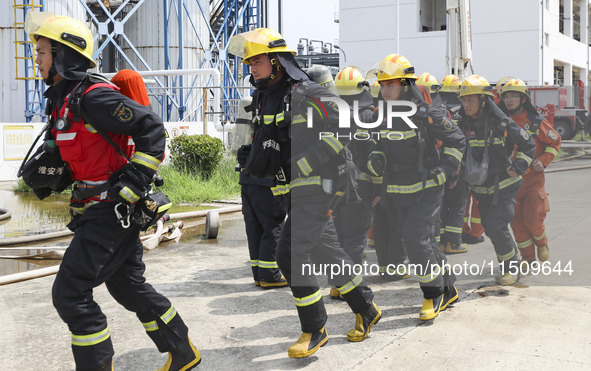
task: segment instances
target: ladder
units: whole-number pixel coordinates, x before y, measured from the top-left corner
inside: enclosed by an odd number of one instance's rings
[[[43,9],[43,0],[14,0],[13,8],[14,12],[15,52],[16,80],[21,80],[25,81],[26,101],[25,117],[27,122],[31,122],[35,115],[40,115],[43,121],[45,118],[43,92],[44,86],[42,77],[38,76],[38,72],[35,63],[35,50],[33,44],[29,39],[24,27],[26,15],[28,11],[39,10]]]

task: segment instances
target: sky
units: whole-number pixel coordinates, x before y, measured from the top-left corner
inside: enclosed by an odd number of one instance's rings
[[[319,40],[335,44],[339,37],[339,27],[338,23],[334,23],[334,15],[338,10],[339,0],[282,0],[283,8],[283,13],[282,34],[286,40],[288,46],[296,50],[300,38],[306,38],[310,40]],[[268,27],[278,29],[278,0],[269,0],[268,19]],[[319,46],[319,43],[314,43],[315,46]]]

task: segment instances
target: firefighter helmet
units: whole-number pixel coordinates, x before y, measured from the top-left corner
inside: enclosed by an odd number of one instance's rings
[[[368,72],[366,78],[369,79],[377,77],[378,82],[395,79],[412,79],[416,81],[417,77],[414,72],[414,68],[411,64],[408,59],[401,55],[397,54],[390,54],[382,60],[375,64],[373,68]]]
[[[443,78],[441,85],[440,92],[456,93],[456,95],[459,91],[459,80],[460,80],[457,76],[453,74],[449,74]]]
[[[57,16],[52,13],[46,12],[28,12],[25,21],[25,29],[34,45],[38,42],[39,37],[44,37],[67,46],[77,52],[90,61],[90,68],[96,67],[96,63],[93,58],[94,40],[91,32],[88,27],[81,22],[73,18],[65,16]]]
[[[314,65],[309,68],[306,72],[312,81],[316,82],[317,84],[325,86],[332,94],[338,95],[333,78],[332,74],[330,70],[327,66],[323,65]]]
[[[487,80],[483,77],[479,75],[471,75],[461,80],[459,94],[460,97],[471,95],[488,95],[494,97],[492,92],[492,88]]]
[[[370,92],[373,98],[377,98],[379,95],[380,89],[379,80],[378,82],[377,80],[372,83],[370,88]]]
[[[495,91],[496,95],[500,98],[502,94],[502,90],[504,85],[510,80],[515,79],[516,78],[511,76],[507,76],[505,77],[504,77],[499,80],[498,81],[495,86]]]
[[[233,55],[243,58],[243,64],[249,64],[249,59],[257,55],[273,53],[290,53],[295,56],[297,53],[288,47],[286,41],[280,33],[272,29],[266,28],[259,28],[254,30],[235,35],[230,40],[228,44],[228,52]]]
[[[418,76],[416,83],[417,85],[421,85],[425,86],[429,89],[430,93],[434,93],[438,91],[441,87],[441,86],[438,80],[434,76],[427,72],[425,72]]]
[[[524,94],[527,98],[531,100],[530,92],[526,84],[521,80],[516,78],[512,78],[504,83],[500,92],[498,92],[499,97],[503,98],[501,97],[506,93],[511,91],[518,92]]]
[[[362,70],[356,67],[346,67],[340,71],[339,71],[335,77],[335,84],[340,96],[341,95],[347,95],[347,96],[360,94],[370,85],[364,78],[364,74]]]

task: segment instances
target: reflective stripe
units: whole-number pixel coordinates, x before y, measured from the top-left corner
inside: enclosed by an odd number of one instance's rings
[[[161,162],[161,161],[154,157],[141,152],[135,152],[131,159],[132,162],[139,164],[156,171]]]
[[[97,130],[91,125],[87,123],[85,123],[85,127],[89,132],[94,134],[97,133]]]
[[[278,113],[275,118],[276,118],[276,123],[278,123],[284,120],[284,111],[283,111],[279,113]]]
[[[461,162],[461,161],[463,157],[463,153],[457,149],[455,148],[451,148],[445,147],[443,153],[451,156],[455,158],[459,161]]]
[[[417,278],[420,283],[427,283],[431,282],[440,276],[441,272],[438,272],[436,276],[435,274],[433,277],[432,273],[430,274],[425,275],[421,276],[417,274]],[[437,270],[440,271],[440,269]]]
[[[504,180],[499,183],[499,190],[503,189],[520,181],[523,177],[519,176],[515,178],[508,178]],[[494,185],[489,187],[473,186],[471,190],[475,193],[484,194],[493,194],[494,192]]]
[[[137,202],[140,198],[139,196],[134,193],[131,189],[126,186],[120,190],[119,195],[124,198],[127,202],[133,203]]]
[[[277,262],[275,261],[265,261],[259,260],[259,267],[262,268],[266,268],[270,269],[274,268],[278,268]]]
[[[417,132],[413,130],[409,131],[399,131],[385,130],[381,130],[380,133],[381,136],[387,136],[391,134],[396,134],[396,139],[401,140],[405,140],[413,138],[417,136]]]
[[[469,219],[468,217],[464,217],[464,223],[467,223]]]
[[[558,154],[558,151],[555,149],[551,147],[546,147],[544,152],[546,153],[550,153],[554,155],[555,156],[559,155]]]
[[[346,284],[340,287],[337,287],[337,290],[343,295],[348,293],[361,284],[363,278],[359,275],[357,275],[350,281]]]
[[[167,324],[175,317],[177,313],[176,310],[172,304],[171,307],[159,318],[166,324]],[[142,324],[147,332],[151,331],[155,331],[159,329],[158,325],[156,321],[151,321],[146,323],[142,323]]]
[[[529,239],[523,242],[517,242],[517,244],[518,248],[522,249],[530,246],[534,243],[532,239]]]
[[[368,169],[373,175],[378,176],[378,175],[377,171],[373,168],[372,163],[372,161],[368,161],[367,165]],[[381,155],[383,158],[385,163],[387,162],[386,157],[384,153],[379,151],[374,151],[370,153],[370,156],[375,154],[376,155]]]
[[[317,302],[322,298],[320,289],[313,294],[302,298],[293,297],[296,303],[296,306],[298,306],[302,307],[311,305]]]
[[[521,159],[525,161],[526,161],[528,166],[532,163],[533,159],[521,152],[518,152],[516,156],[516,159]]]
[[[441,240],[441,236],[439,235],[435,237],[435,241],[439,243]]]
[[[371,180],[372,184],[382,184],[383,182],[383,177],[371,176]]]
[[[258,267],[259,265],[259,260],[251,260],[251,266],[254,267]]]
[[[445,232],[452,233],[462,233],[462,228],[460,227],[449,226],[445,226]]]
[[[358,179],[362,181],[366,181],[367,182],[372,183],[372,177],[368,174],[362,172],[361,171]]]
[[[304,157],[297,161],[298,166],[304,175],[308,176],[313,170],[309,164],[306,158]]]
[[[515,255],[515,250],[512,250],[512,251],[506,254],[502,255],[497,254],[497,258],[502,261],[505,261],[510,259],[514,257]]]
[[[533,236],[533,238],[537,241],[539,241],[546,237],[546,235],[545,230],[542,235],[538,237],[537,236]]]
[[[134,146],[135,144],[135,143],[131,137],[129,137],[128,140],[128,145],[130,146]]]
[[[419,182],[411,185],[387,185],[387,193],[393,193],[408,194],[415,193],[423,189],[423,182]],[[430,178],[425,184],[425,189],[428,188],[435,187],[439,186],[444,183],[446,178],[444,173],[441,173],[437,176],[438,182]]]
[[[443,234],[445,231],[445,227],[441,227],[440,230],[440,234]]]
[[[76,137],[77,133],[78,132],[66,133],[62,133],[58,132],[56,136],[56,140],[59,141],[73,140]]]
[[[79,346],[90,346],[95,345],[104,341],[108,339],[110,336],[109,326],[105,328],[105,329],[99,332],[87,335],[78,335],[72,334],[71,337],[72,345]]]
[[[268,115],[263,115],[263,124],[267,125],[272,123],[274,120],[276,124],[284,120],[284,111],[281,112],[276,114]]]
[[[481,218],[479,218],[471,217],[470,219],[471,223],[476,223],[481,224]]]
[[[293,188],[301,186],[312,185],[317,185],[321,186],[322,185],[322,181],[320,177],[321,176],[313,176],[315,177],[303,178],[298,178],[292,181],[290,186]]]
[[[294,116],[292,120],[292,124],[303,123],[307,122],[306,121],[306,119],[300,114],[295,116]]]
[[[339,153],[343,148],[343,147],[342,143],[335,138],[331,136],[329,137],[323,137],[322,140],[328,144],[336,153]]]
[[[146,332],[155,331],[159,329],[159,328],[156,321],[150,321],[152,322],[142,323]]]
[[[291,186],[290,184],[287,184],[283,185],[278,185],[270,188],[274,196],[278,196],[284,194],[286,194],[290,192]]]
[[[159,213],[168,209],[172,206],[172,204],[170,201],[169,203],[159,206],[158,210],[156,211]]]
[[[484,147],[485,145],[485,140],[480,140],[473,139],[469,140],[469,145],[472,147]],[[503,139],[499,138],[494,138],[493,141],[493,145],[497,145],[502,144],[504,143]]]

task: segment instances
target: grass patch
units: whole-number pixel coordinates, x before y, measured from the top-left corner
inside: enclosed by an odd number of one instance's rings
[[[167,195],[173,204],[187,203],[196,204],[218,200],[233,198],[240,196],[239,173],[234,170],[236,162],[234,158],[229,156],[225,156],[210,177],[207,181],[201,176],[179,171],[168,165],[162,165],[159,169],[159,173],[165,181],[164,185],[158,189]],[[13,190],[15,192],[32,192],[31,188],[27,186],[21,178]],[[71,193],[72,187],[70,188],[61,193]]]
[[[572,140],[581,140],[581,132],[579,131],[577,135],[574,136]],[[591,136],[589,134],[585,134],[584,139],[584,140],[589,141],[591,141]]]

